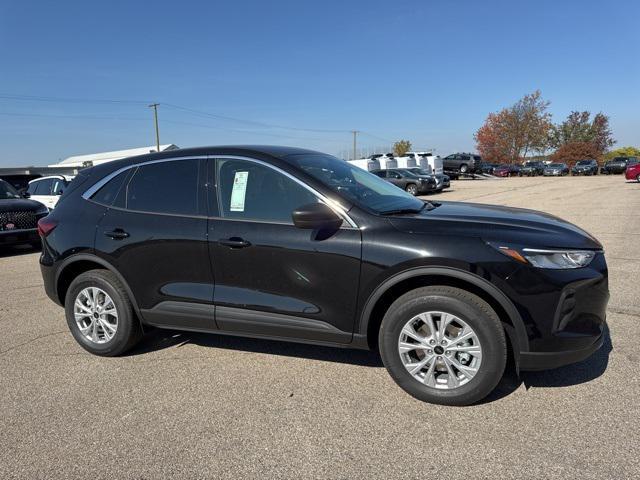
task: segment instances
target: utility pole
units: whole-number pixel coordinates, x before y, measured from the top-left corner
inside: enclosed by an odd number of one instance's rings
[[[154,103],[150,105],[149,106],[149,107],[154,109],[155,128],[156,134],[156,138],[157,152],[160,152],[160,143],[159,132],[158,119],[157,108],[159,105],[158,103]]]
[[[354,161],[357,157],[356,156],[356,152],[357,142],[356,138],[359,131],[355,130],[352,131],[353,137],[353,159]]]

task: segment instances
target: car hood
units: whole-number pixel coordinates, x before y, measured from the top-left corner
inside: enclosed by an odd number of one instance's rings
[[[424,209],[420,213],[391,217],[390,222],[397,229],[408,233],[475,236],[487,240],[534,248],[569,248],[602,249],[600,242],[584,230],[564,220],[546,213],[527,209],[460,202],[443,202],[431,210]]]
[[[43,204],[39,202],[33,200],[25,199],[2,199],[0,202],[0,212],[6,212],[29,211],[37,211],[45,208]]]

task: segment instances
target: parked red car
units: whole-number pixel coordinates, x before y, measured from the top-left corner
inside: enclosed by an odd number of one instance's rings
[[[510,164],[503,164],[494,168],[493,173],[494,176],[503,177],[517,176],[521,176],[520,169],[520,165]]]
[[[640,182],[640,162],[638,162],[631,164],[627,164],[627,166],[625,172],[625,178],[628,180],[635,180],[639,182]]]

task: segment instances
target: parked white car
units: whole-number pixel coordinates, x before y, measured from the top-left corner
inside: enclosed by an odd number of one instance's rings
[[[53,176],[48,176],[35,179],[29,182],[27,192],[30,198],[43,204],[50,210],[54,208],[63,192],[74,177],[62,175],[57,175]]]

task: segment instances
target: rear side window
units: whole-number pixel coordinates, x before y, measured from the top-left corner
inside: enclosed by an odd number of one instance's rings
[[[60,179],[56,179],[53,183],[53,187],[52,191],[53,195],[62,195],[66,189],[67,183],[65,180]]]
[[[133,175],[127,186],[126,195],[126,208],[130,210],[157,213],[192,215],[197,215],[199,211],[198,200],[198,178],[199,160],[181,160],[156,163],[140,166]]]
[[[112,205],[120,190],[127,176],[130,172],[128,170],[117,175],[96,192],[91,198],[95,202],[108,206]]]
[[[45,179],[47,180],[43,180],[35,182],[35,189],[33,193],[33,195],[51,195],[51,189],[53,181],[50,179]]]

